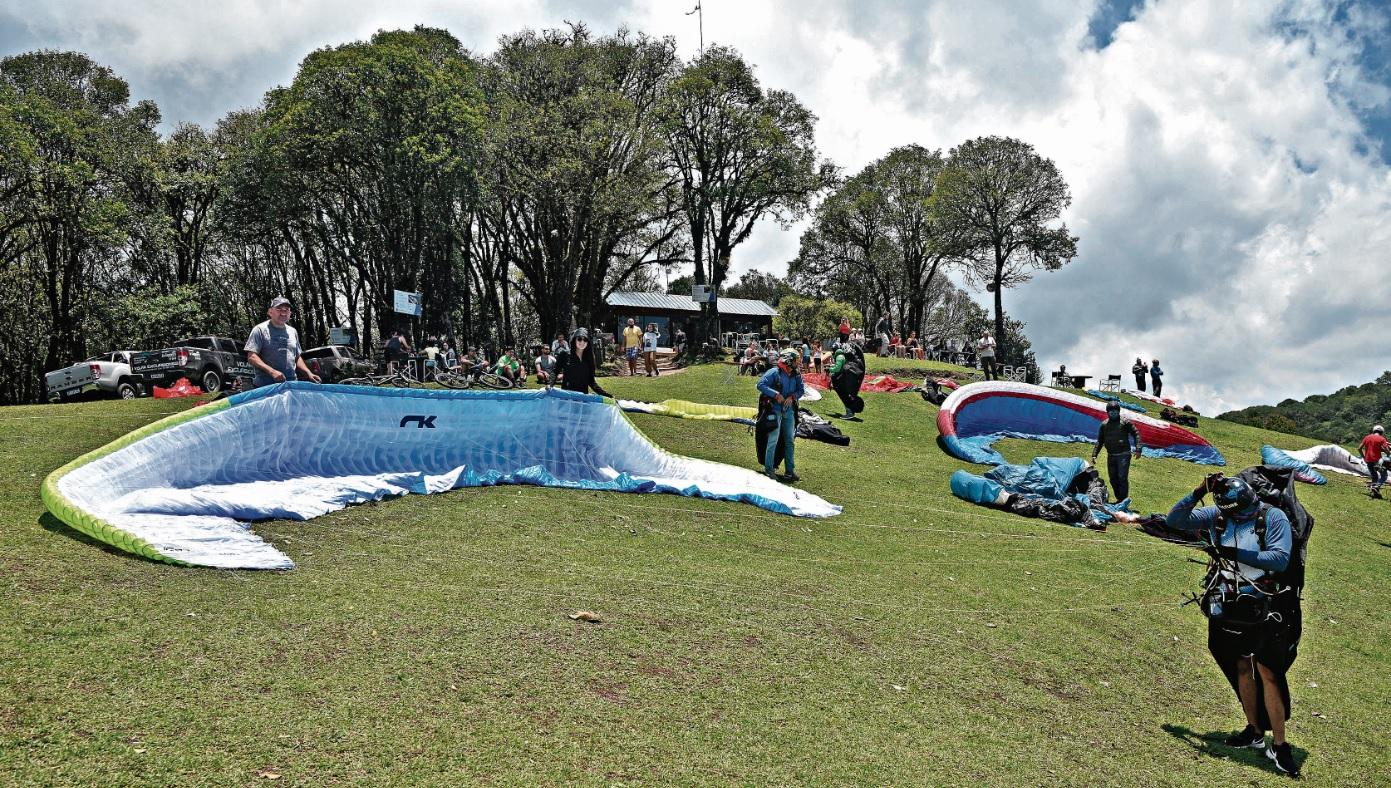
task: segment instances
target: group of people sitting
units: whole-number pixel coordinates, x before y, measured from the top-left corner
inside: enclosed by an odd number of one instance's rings
[[[759,375],[776,366],[780,352],[793,351],[800,360],[802,369],[818,373],[822,371],[825,355],[820,340],[810,340],[804,337],[800,340],[790,343],[780,351],[775,342],[770,340],[764,344],[753,338],[738,357],[739,374]]]
[[[584,389],[607,395],[594,381],[595,361],[587,329],[577,329],[571,337],[560,331],[549,345],[542,344],[530,359],[517,351],[514,345],[505,345],[495,361],[489,361],[482,348],[466,348],[462,354],[445,340],[429,337],[418,352],[412,347],[408,335],[399,330],[387,341],[384,350],[388,371],[393,372],[412,360],[421,361],[420,374],[427,380],[439,372],[482,371],[491,372],[507,380],[515,387],[524,387],[530,377],[540,386],[563,385],[568,372],[573,383],[585,385]],[[588,369],[588,375],[578,368],[572,369],[572,362],[579,362]]]

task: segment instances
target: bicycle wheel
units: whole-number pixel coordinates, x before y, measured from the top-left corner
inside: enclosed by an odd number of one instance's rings
[[[460,375],[448,372],[435,374],[435,381],[446,388],[450,389],[461,390],[468,389],[472,382],[471,378],[466,375]]]
[[[513,387],[511,381],[495,373],[489,372],[480,372],[477,377],[477,382],[488,388],[498,390],[507,390]]]
[[[337,385],[378,386],[378,382],[371,377],[354,377],[343,379],[337,382]]]

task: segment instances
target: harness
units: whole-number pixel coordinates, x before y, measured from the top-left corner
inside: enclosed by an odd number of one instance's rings
[[[1273,602],[1279,595],[1294,591],[1293,587],[1281,581],[1274,572],[1268,570],[1259,578],[1253,580],[1244,576],[1237,561],[1215,556],[1210,559],[1201,596],[1196,595],[1189,601],[1197,601],[1205,616],[1235,627],[1252,627],[1262,624],[1268,620],[1283,621],[1281,613],[1273,608]],[[1266,549],[1267,519],[1273,506],[1261,501],[1253,529],[1258,541],[1258,550]],[[1217,520],[1208,528],[1211,544],[1220,545],[1220,534],[1225,532],[1229,524],[1228,517],[1219,513]]]

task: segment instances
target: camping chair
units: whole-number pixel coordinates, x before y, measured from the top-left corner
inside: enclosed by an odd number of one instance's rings
[[[1116,392],[1120,390],[1120,385],[1122,377],[1119,373],[1112,375],[1107,375],[1106,379],[1100,384],[1100,390]]]

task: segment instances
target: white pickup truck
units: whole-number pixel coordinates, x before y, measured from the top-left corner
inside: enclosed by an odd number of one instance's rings
[[[131,376],[130,362],[133,351],[126,350],[109,352],[46,374],[45,379],[46,392],[50,400],[67,401],[90,389],[96,389],[126,399],[134,399],[142,394],[142,387],[137,379]]]

